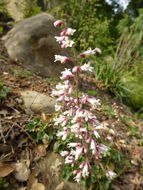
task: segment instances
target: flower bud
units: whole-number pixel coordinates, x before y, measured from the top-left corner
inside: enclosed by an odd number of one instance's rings
[[[54,26],[56,27],[60,27],[63,23],[63,21],[62,20],[58,20],[54,22]]]

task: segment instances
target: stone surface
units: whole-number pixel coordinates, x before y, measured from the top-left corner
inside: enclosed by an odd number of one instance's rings
[[[59,76],[62,70],[66,67],[72,67],[71,63],[66,64],[54,63],[54,56],[55,54],[60,55],[68,55],[67,48],[66,50],[61,48],[60,46],[56,41],[55,36],[59,36],[60,32],[60,30],[54,27],[53,22],[55,21],[53,17],[50,15],[46,13],[42,13],[35,16],[26,19],[15,25],[15,27],[4,36],[3,39],[9,55],[12,60],[21,62],[28,69],[32,71],[40,74],[44,76],[54,77],[55,76]]]
[[[85,188],[84,187],[79,185],[75,182],[73,182],[67,181],[62,179],[62,173],[64,162],[64,160],[60,155],[53,152],[49,152],[47,156],[44,161],[45,164],[44,168],[47,168],[46,174],[47,172],[51,177],[51,185],[50,190],[85,190]],[[42,163],[41,164],[42,166]]]
[[[42,112],[51,113],[55,111],[54,106],[56,102],[54,99],[41,93],[34,91],[26,90],[28,91],[25,91],[21,92],[21,95],[24,102],[24,107],[25,105],[26,111],[27,113],[31,113],[31,111],[35,113],[40,113]]]

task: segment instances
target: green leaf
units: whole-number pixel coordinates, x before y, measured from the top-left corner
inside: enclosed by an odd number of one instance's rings
[[[0,26],[0,33],[4,32],[3,31],[3,27]]]

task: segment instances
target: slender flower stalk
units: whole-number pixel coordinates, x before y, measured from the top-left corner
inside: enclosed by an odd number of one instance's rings
[[[108,151],[108,147],[101,143],[100,136],[100,132],[103,127],[97,119],[95,115],[90,111],[90,106],[93,110],[100,105],[100,101],[94,97],[84,94],[80,97],[78,92],[79,86],[79,74],[83,72],[93,72],[93,68],[89,62],[82,65],[79,63],[81,58],[84,58],[88,56],[93,55],[97,52],[97,53],[101,53],[100,49],[96,47],[93,51],[91,48],[84,52],[79,55],[78,56],[74,47],[74,41],[69,37],[74,34],[76,30],[71,28],[64,28],[59,37],[57,36],[54,38],[58,41],[62,48],[66,48],[71,47],[73,50],[74,58],[71,58],[61,55],[55,55],[55,62],[60,61],[61,63],[65,63],[71,60],[71,59],[75,66],[71,69],[64,68],[66,69],[60,73],[63,75],[59,78],[63,81],[55,86],[57,88],[52,90],[52,96],[57,97],[57,103],[55,106],[55,110],[60,113],[54,118],[54,125],[59,129],[57,133],[58,138],[65,142],[65,150],[61,151],[61,156],[65,157],[65,164],[69,164],[73,169],[74,180],[79,183],[82,178],[87,178],[91,171],[92,165],[95,163],[100,163],[100,160],[106,155]],[[111,179],[115,177],[115,173],[109,170],[105,175]],[[60,27],[65,24],[60,20],[59,20],[54,23],[55,27]],[[76,96],[73,92],[74,86],[76,91]],[[72,85],[74,80],[76,86]],[[97,166],[100,167],[100,164]]]
[[[78,86],[79,80],[78,82],[79,78],[78,80],[79,76],[78,78],[78,72],[76,72],[76,97],[78,105],[79,105],[78,91]],[[73,46],[73,50],[75,62],[75,67],[74,68],[78,66],[78,61],[76,51],[74,47]],[[80,68],[80,67],[79,66],[79,68]]]

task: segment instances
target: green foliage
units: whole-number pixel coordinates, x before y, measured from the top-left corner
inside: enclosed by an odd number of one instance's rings
[[[28,78],[32,75],[30,71],[26,70],[23,70],[23,71],[13,68],[15,69],[12,69],[13,74],[17,77]]]
[[[3,31],[3,27],[1,25],[0,27],[0,33],[4,32]]]
[[[140,135],[140,134],[137,128],[136,127],[131,125],[130,127],[131,135],[134,136],[139,137]]]
[[[7,15],[8,11],[7,13],[7,8],[8,0],[1,0],[0,3],[0,13],[4,15],[4,16]]]
[[[43,142],[45,138],[46,139],[47,139],[49,143],[52,139],[53,141],[54,136],[54,132],[55,132],[53,129],[53,128],[48,127],[48,122],[44,122],[44,124],[39,116],[38,118],[36,118],[28,123],[27,124],[25,127],[27,131],[28,131],[33,139],[36,140],[37,144],[39,142]]]
[[[129,89],[125,86],[122,76],[124,75],[124,68],[121,69],[120,67],[115,69],[114,62],[113,58],[108,56],[109,57],[106,57],[102,60],[99,59],[95,60],[94,66],[95,70],[95,76],[96,80],[103,83],[103,86],[105,90],[108,90],[113,93],[116,97],[121,98],[128,97],[130,93]]]
[[[109,6],[106,2],[102,0],[102,2],[98,0],[89,1],[75,0],[70,1],[64,0],[62,2],[57,0],[57,5],[56,7],[52,9],[52,13],[58,18],[65,20],[68,24],[69,25],[77,30],[76,35],[78,37],[76,41],[76,46],[78,50],[82,49],[86,49],[90,47],[96,47],[96,46],[102,49],[104,53],[111,52],[115,46],[111,46],[114,44],[114,39],[110,36],[112,36],[110,30],[111,25],[112,21],[112,14],[113,12],[112,7]],[[104,10],[103,12],[103,8],[104,6]]]
[[[138,76],[134,74],[134,75],[133,77],[133,73],[132,75],[125,78],[124,81],[126,86],[128,86],[128,89],[129,87],[131,93],[130,94],[129,98],[127,99],[125,98],[126,101],[128,105],[129,105],[135,109],[135,110],[139,110],[143,108],[143,94],[142,79],[138,79],[143,75],[141,74],[139,78],[138,77]],[[137,67],[137,66],[138,65],[134,66]]]
[[[11,89],[3,84],[4,83],[0,82],[0,100],[6,99],[8,94],[11,92]]]
[[[23,5],[23,12],[22,10],[23,14],[24,19],[25,18],[33,16],[41,12],[41,7],[38,6],[37,1],[38,0],[24,0]]]
[[[90,95],[97,97],[97,93],[98,94],[96,90],[89,90],[88,93]]]
[[[54,77],[48,77],[50,76],[46,77],[46,81],[50,84],[57,84],[55,83],[59,82],[59,78],[57,77],[52,78]]]
[[[8,21],[10,19],[10,15],[7,9],[8,0],[0,0],[0,35],[2,33],[4,29],[4,25],[6,25],[4,23]]]
[[[36,140],[36,142],[42,141],[44,137],[44,136],[46,133],[47,124],[44,123],[43,125],[41,122],[41,118],[37,118],[27,124],[26,126],[26,130],[31,133],[32,138]]]
[[[116,115],[113,107],[106,104],[107,105],[103,104],[102,109],[105,115],[106,114],[112,116],[110,117],[115,117],[115,115]]]
[[[10,190],[9,184],[6,178],[0,178],[0,189]]]
[[[133,0],[130,0],[129,4],[126,11],[129,15],[133,18],[137,17],[139,14],[138,10],[142,8],[143,8],[143,1],[141,0],[135,0],[137,1]]]
[[[116,63],[116,68],[121,68],[124,72],[122,76],[124,84],[129,90],[131,94],[127,97],[125,97],[125,101],[131,106],[135,109],[142,109],[143,107],[143,90],[142,86],[143,78],[143,68],[142,64],[143,54],[143,49],[142,45],[143,39],[143,32],[142,28],[143,24],[143,9],[139,9],[139,16],[134,19],[132,19],[127,15],[125,15],[124,19],[121,20],[118,26],[119,32],[123,31],[122,35],[120,39],[118,47],[118,51],[116,51],[115,59],[114,59]]]

